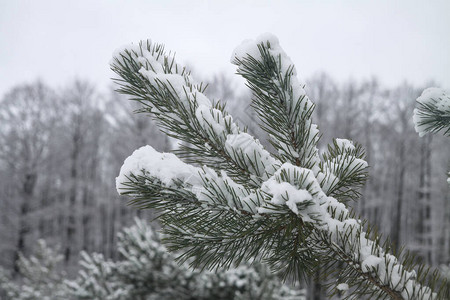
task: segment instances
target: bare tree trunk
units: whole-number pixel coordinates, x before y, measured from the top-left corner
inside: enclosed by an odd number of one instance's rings
[[[371,165],[372,143],[372,125],[373,105],[373,101],[377,92],[378,84],[376,80],[372,79],[368,88],[370,92],[369,96],[365,103],[364,108],[364,116],[365,114],[364,122],[365,144],[365,159],[369,165]],[[369,188],[371,181],[371,177],[369,177],[368,180],[362,189],[362,195],[359,201],[359,209],[361,216],[367,218],[366,211],[366,203],[369,198],[369,195],[371,191]]]
[[[419,216],[417,229],[419,243],[422,247],[421,252],[426,262],[431,262],[431,253],[432,239],[430,242],[431,229],[430,227],[431,223],[430,190],[430,163],[431,153],[430,149],[431,137],[432,136],[428,135],[421,140],[420,168],[418,198]]]
[[[406,169],[405,162],[405,142],[403,139],[400,144],[398,158],[400,166],[399,167],[398,181],[397,196],[396,206],[393,219],[394,223],[391,230],[391,236],[393,244],[398,250],[401,242],[401,235],[402,223],[401,221],[404,197],[405,167]]]
[[[101,214],[101,221],[100,219],[101,225],[101,236],[102,244],[101,243],[102,250],[101,248],[102,253],[109,253],[107,252],[108,242],[108,222],[107,217],[108,219],[107,208],[106,206],[103,202],[100,206]]]
[[[19,227],[17,244],[15,249],[14,256],[14,276],[16,276],[19,271],[18,261],[20,254],[24,252],[25,246],[25,238],[28,233],[30,229],[28,219],[28,214],[30,210],[30,204],[36,184],[37,178],[37,173],[33,172],[25,175],[25,180],[22,189],[21,194],[23,195],[22,202],[20,206],[19,215]]]
[[[89,251],[93,248],[91,244],[92,242],[91,236],[92,208],[94,207],[94,203],[99,194],[97,191],[100,184],[100,173],[99,169],[100,163],[99,151],[100,145],[100,138],[103,128],[95,119],[95,130],[91,130],[91,137],[89,145],[91,149],[90,159],[84,166],[87,176],[87,180],[84,180],[84,189],[82,207],[82,223],[83,237],[82,246],[84,250]]]
[[[88,185],[90,183],[86,183],[84,187],[82,205],[83,203],[82,220],[83,236],[82,245],[82,249],[85,251],[90,252],[91,249],[90,244],[90,217],[91,212],[89,208],[90,207],[89,203],[91,199],[90,200]]]
[[[352,139],[352,131],[353,123],[352,116],[353,118],[352,109],[354,94],[354,87],[350,85],[348,92],[346,100],[346,109],[345,111],[346,115],[344,127],[344,135],[343,137],[347,139]]]
[[[111,258],[115,258],[115,249],[116,229],[116,204],[117,203],[113,202],[112,203],[111,209],[112,209],[111,213],[110,230],[110,234],[109,232],[110,237],[109,252],[108,251],[110,259]]]
[[[432,225],[431,188],[431,149],[432,135],[428,134],[425,139],[426,146],[425,159],[426,172],[425,181],[425,222],[426,236],[427,238],[426,243],[427,247],[426,252],[426,259],[429,264],[433,265],[433,258],[434,254],[433,243],[433,235],[432,237],[433,232]]]
[[[440,244],[442,245],[442,250],[441,252],[444,258],[450,259],[450,236],[448,233],[448,228],[450,228],[450,189],[449,189],[445,198],[444,199],[444,211],[445,209],[444,218],[444,223],[442,229],[441,240]],[[448,176],[450,176],[450,162],[449,160],[447,171]],[[443,263],[447,263],[444,260]]]
[[[71,154],[71,162],[70,183],[71,185],[69,198],[68,217],[68,222],[66,232],[67,238],[64,255],[65,257],[65,262],[68,263],[72,255],[72,251],[74,250],[74,237],[76,229],[76,209],[78,181],[78,163],[80,151],[79,142],[81,138],[78,126],[73,137],[73,148]]]
[[[319,272],[321,271],[317,271],[310,279],[310,282],[308,290],[308,300],[321,300],[322,298],[322,286],[320,281],[320,277]]]
[[[366,182],[362,189],[362,195],[359,200],[359,209],[361,216],[366,217],[366,201],[369,193],[368,182]],[[364,130],[365,130],[366,142],[366,160],[370,166],[371,143],[371,129],[370,131],[371,126],[367,119]]]

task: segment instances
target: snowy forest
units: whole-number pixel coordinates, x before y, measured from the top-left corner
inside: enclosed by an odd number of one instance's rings
[[[163,247],[157,234],[158,221],[148,222],[155,217],[151,210],[138,210],[127,205],[128,197],[118,195],[115,186],[115,178],[125,158],[135,149],[148,144],[160,151],[169,152],[178,146],[174,140],[161,133],[153,121],[144,114],[133,114],[136,105],[114,91],[115,85],[107,92],[98,91],[94,83],[78,79],[59,89],[38,81],[13,86],[0,100],[0,267],[0,296],[19,299],[176,299],[327,299],[315,279],[292,286],[282,286],[263,265],[244,266],[236,270],[201,274],[176,264]],[[318,148],[323,147],[335,136],[359,142],[364,147],[369,168],[369,181],[362,187],[360,200],[349,204],[356,212],[376,225],[380,233],[389,235],[394,246],[404,246],[429,266],[440,268],[444,276],[450,276],[450,191],[446,180],[449,169],[450,139],[440,134],[420,136],[415,132],[412,119],[415,102],[425,88],[434,85],[414,86],[405,82],[391,88],[383,87],[376,78],[338,82],[324,72],[307,78],[306,92],[316,105],[313,118],[323,134]],[[216,74],[208,83],[206,94],[210,99],[220,99],[226,102],[228,111],[270,150],[266,134],[260,129],[254,109],[250,106],[252,94],[223,74]]]

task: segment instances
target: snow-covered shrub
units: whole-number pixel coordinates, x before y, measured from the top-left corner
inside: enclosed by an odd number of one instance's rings
[[[185,264],[179,265],[175,260],[175,256],[167,251],[161,243],[159,234],[143,220],[136,219],[136,224],[123,230],[118,236],[118,249],[122,256],[120,260],[114,262],[106,259],[100,254],[82,254],[82,259],[80,263],[82,267],[76,279],[65,281],[69,294],[76,299],[109,300],[156,299],[202,300],[213,299],[288,299],[288,296],[302,300],[303,291],[290,288],[281,284],[280,280],[261,264],[247,265],[226,271],[212,272],[203,272],[193,271]]]
[[[106,260],[102,254],[95,253],[89,254],[85,252],[81,252],[81,257],[80,264],[82,268],[79,272],[77,278],[73,280],[64,280],[66,293],[74,299],[111,300],[123,300],[130,299],[130,291],[132,287],[116,279],[117,267],[115,263],[109,260]]]
[[[66,299],[63,290],[63,282],[64,274],[58,269],[62,266],[59,265],[63,258],[58,252],[58,249],[53,249],[47,246],[45,240],[38,240],[36,249],[30,257],[26,257],[21,254],[18,261],[19,270],[17,280],[12,280],[11,276],[4,273],[0,276],[0,286],[3,290],[5,299],[18,300],[33,300],[37,299],[44,300],[49,300]]]

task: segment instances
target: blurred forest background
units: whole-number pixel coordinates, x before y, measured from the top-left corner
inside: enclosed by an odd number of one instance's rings
[[[117,246],[117,232],[132,224],[135,216],[150,220],[154,217],[151,211],[139,211],[127,206],[127,198],[118,195],[115,188],[115,179],[125,158],[139,147],[148,144],[160,151],[171,151],[177,144],[162,134],[148,116],[132,113],[138,106],[113,91],[113,87],[107,92],[100,92],[91,81],[75,80],[62,88],[55,88],[39,81],[14,86],[0,100],[0,266],[14,274],[19,270],[16,263],[20,254],[29,255],[36,246],[38,239],[43,239],[52,247],[60,246],[63,267],[69,278],[77,273],[81,251],[102,253],[105,258],[115,260],[120,256]],[[346,138],[362,144],[366,150],[370,178],[363,190],[361,200],[350,205],[363,216],[378,226],[381,233],[389,235],[394,245],[403,245],[431,266],[450,265],[450,190],[446,181],[450,157],[450,140],[439,134],[420,138],[414,130],[412,115],[416,99],[426,87],[435,86],[432,82],[422,86],[413,86],[405,82],[393,88],[383,87],[376,78],[358,81],[354,80],[338,83],[325,73],[320,73],[307,79],[307,92],[316,105],[314,120],[323,133],[321,144],[323,148],[334,137]],[[258,128],[256,116],[250,106],[251,95],[224,74],[216,74],[209,82],[207,93],[211,98],[225,101],[230,112],[266,145],[265,136]]]

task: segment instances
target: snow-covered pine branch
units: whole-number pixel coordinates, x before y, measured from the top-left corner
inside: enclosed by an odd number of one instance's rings
[[[117,80],[121,86],[119,91],[142,103],[144,111],[152,113],[169,135],[190,144],[178,152],[185,161],[172,154],[159,153],[149,146],[137,150],[125,162],[117,179],[118,193],[132,195],[131,202],[138,207],[159,209],[168,249],[182,252],[180,261],[189,261],[193,266],[211,269],[235,265],[254,257],[268,262],[274,270],[295,278],[315,272],[317,264],[326,271],[337,262],[344,265],[344,272],[330,285],[336,290],[349,285],[350,296],[367,295],[396,299],[438,299],[445,291],[425,286],[427,269],[421,265],[417,271],[413,270],[414,265],[408,258],[402,259],[389,253],[389,244],[381,242],[379,235],[371,235],[372,227],[356,217],[344,203],[358,195],[354,187],[363,184],[366,178],[367,166],[362,148],[347,140],[337,138],[323,155],[319,155],[317,144],[320,137],[318,127],[312,123],[311,116],[314,106],[305,93],[296,76],[295,68],[273,35],[264,35],[253,41],[246,41],[233,52],[232,61],[238,65],[238,71],[247,81],[255,96],[253,104],[261,119],[262,127],[269,133],[277,154],[271,154],[252,136],[240,130],[221,104],[211,104],[202,93],[202,84],[194,85],[191,76],[175,62],[173,56],[164,53],[162,46],[146,41],[119,51],[112,62],[112,68],[121,78]],[[433,277],[431,283],[438,281]]]
[[[421,96],[416,99],[416,107],[414,110],[413,120],[415,125],[415,129],[422,138],[427,132],[435,133],[442,130],[446,136],[450,136],[450,95],[448,91],[438,88],[428,88],[423,91]]]
[[[195,83],[187,70],[176,63],[173,55],[165,53],[162,45],[154,44],[148,40],[118,50],[111,62],[111,68],[122,78],[115,81],[120,85],[118,91],[132,97],[130,98],[143,104],[141,112],[150,113],[157,121],[161,129],[170,136],[184,142],[176,153],[189,162],[227,170],[230,176],[240,182],[250,182],[256,186],[273,173],[280,163],[267,152],[255,138],[240,129],[231,116],[225,111],[225,107],[219,103],[212,103],[203,93],[205,85]]]
[[[253,105],[260,118],[262,128],[269,134],[271,143],[278,152],[278,158],[284,162],[288,161],[295,165],[311,169],[320,179],[321,185],[326,193],[344,201],[358,198],[357,187],[363,185],[366,179],[366,173],[367,163],[363,160],[364,152],[359,145],[354,146],[352,142],[344,139],[336,139],[333,144],[328,146],[329,151],[323,154],[324,162],[320,160],[317,144],[320,137],[318,126],[312,123],[311,116],[314,109],[314,105],[307,95],[304,89],[305,84],[298,80],[295,66],[281,47],[277,38],[270,34],[260,35],[256,40],[246,40],[233,51],[231,62],[238,66],[237,73],[244,77],[253,93]],[[352,186],[352,189],[346,189],[345,186]]]
[[[419,135],[421,137],[430,132],[432,133],[436,133],[442,130],[446,136],[450,137],[450,94],[448,91],[435,87],[426,89],[422,92],[421,96],[416,99],[416,108],[414,109],[413,120],[416,131]],[[447,182],[450,186],[450,171],[447,174]]]
[[[253,104],[261,120],[263,129],[269,133],[271,143],[278,152],[279,160],[288,161],[294,164],[306,167],[318,172],[320,163],[318,151],[316,146],[319,135],[317,125],[311,123],[311,116],[314,106],[306,94],[303,84],[298,81],[294,65],[280,46],[277,37],[266,33],[255,40],[246,40],[233,51],[231,62],[238,66],[237,73],[245,78],[254,95]]]

